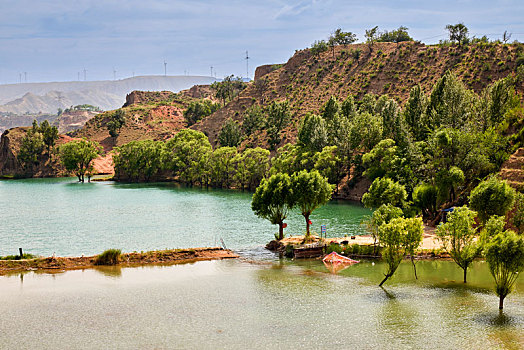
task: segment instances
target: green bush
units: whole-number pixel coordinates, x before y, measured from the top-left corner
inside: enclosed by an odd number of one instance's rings
[[[19,256],[21,255],[11,255],[0,257],[0,260],[14,260],[29,259],[33,259],[37,257],[38,256],[28,253],[24,253],[22,257]]]
[[[115,265],[119,263],[121,255],[121,250],[119,249],[108,249],[101,254],[97,256],[95,263],[95,265]]]
[[[328,254],[332,252],[336,252],[336,253],[340,254],[343,252],[343,248],[340,244],[336,243],[330,243],[326,249],[326,253]]]

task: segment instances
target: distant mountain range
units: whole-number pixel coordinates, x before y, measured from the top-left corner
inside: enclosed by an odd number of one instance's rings
[[[132,78],[110,81],[83,81],[11,84],[0,85],[0,112],[14,113],[18,115],[40,113],[56,113],[58,108],[64,109],[74,105],[89,104],[99,107],[104,110],[109,110],[119,108],[124,104],[126,95],[134,90],[149,91],[161,91],[165,90],[176,92],[189,88],[195,85],[207,85],[217,80],[213,77],[203,76],[138,76]]]

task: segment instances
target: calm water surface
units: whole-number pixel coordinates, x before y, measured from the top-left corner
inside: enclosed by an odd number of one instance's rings
[[[112,182],[79,183],[72,179],[40,179],[0,181],[0,255],[16,254],[22,246],[26,251],[47,256],[54,254],[63,256],[97,254],[108,248],[118,248],[125,252],[171,248],[181,248],[219,245],[222,237],[227,247],[244,250],[264,246],[279,229],[267,221],[256,217],[251,210],[251,193],[235,191],[181,188],[171,184],[119,184]],[[314,231],[320,231],[320,225],[326,225],[329,236],[339,236],[350,233],[355,234],[364,232],[359,222],[371,212],[361,206],[347,202],[332,202],[314,212],[311,218]],[[286,233],[301,234],[305,229],[304,218],[295,212],[289,218]]]
[[[51,275],[30,273],[0,277],[0,301],[1,319],[0,348],[11,349],[93,348],[138,349],[286,349],[300,348],[315,349],[488,349],[522,349],[524,345],[524,296],[521,282],[516,293],[508,297],[504,315],[498,314],[498,300],[489,289],[490,281],[485,264],[477,264],[472,271],[469,286],[460,284],[461,272],[451,262],[419,262],[419,281],[414,281],[409,263],[402,264],[398,275],[383,289],[377,287],[383,269],[383,265],[366,262],[353,266],[334,276],[318,261],[303,261],[299,264],[278,261],[255,264],[234,260],[159,267],[92,269]]]
[[[313,260],[292,261],[279,259],[260,248],[273,234],[275,228],[254,216],[250,209],[250,194],[230,191],[208,191],[178,188],[171,185],[125,185],[110,183],[77,184],[71,179],[0,181],[0,254],[14,254],[19,246],[38,254],[47,255],[55,252],[59,255],[95,254],[109,247],[118,247],[125,251],[213,245],[218,237],[251,259],[201,262],[184,265],[89,269],[52,274],[31,272],[0,277],[0,349],[104,349],[254,349],[327,348],[354,349],[524,349],[524,280],[520,278],[513,293],[506,300],[504,314],[498,312],[498,300],[492,291],[493,283],[485,262],[477,262],[469,274],[467,286],[461,283],[462,272],[454,263],[445,261],[424,261],[417,263],[419,280],[414,280],[411,265],[405,261],[385,289],[377,288],[385,270],[383,264],[364,261],[332,275],[321,262]],[[331,203],[313,215],[314,228],[326,223],[330,235],[360,232],[359,223],[369,212],[361,207],[347,203]],[[290,232],[301,233],[303,229],[302,217],[295,215],[288,220]]]

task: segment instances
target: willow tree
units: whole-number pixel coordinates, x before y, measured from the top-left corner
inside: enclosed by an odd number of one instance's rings
[[[294,206],[294,198],[290,175],[283,173],[272,175],[269,179],[263,179],[253,195],[251,207],[254,213],[259,217],[269,220],[273,224],[278,224],[279,228],[278,241],[284,238],[283,230],[284,226],[284,221],[287,217],[290,209]]]
[[[306,231],[305,240],[307,241],[310,237],[310,216],[313,211],[326,203],[331,199],[333,188],[325,177],[321,176],[319,172],[315,170],[311,172],[304,170],[292,175],[292,182],[293,192],[296,204],[300,210],[306,222]]]
[[[365,221],[364,224],[369,231],[374,240],[373,247],[373,255],[375,255],[376,250],[376,246],[379,239],[379,228],[384,224],[389,223],[392,219],[402,217],[403,213],[401,209],[390,204],[382,204],[379,208],[374,211],[370,218]]]
[[[415,249],[419,247],[422,237],[422,220],[419,218],[401,218],[393,218],[389,223],[384,224],[379,227],[379,239],[380,243],[383,247],[382,253],[382,257],[387,265],[387,269],[384,278],[378,286],[382,286],[395,272],[405,256],[409,253],[413,253]]]
[[[475,258],[478,257],[482,249],[482,245],[476,241],[477,237],[477,231],[473,226],[477,213],[464,206],[456,208],[448,215],[448,219],[446,223],[440,224],[437,228],[436,233],[443,244],[443,246],[453,260],[463,269],[464,283],[467,283],[467,270]]]
[[[499,299],[499,309],[502,310],[505,297],[511,292],[518,276],[524,269],[524,238],[511,231],[506,231],[496,235],[486,247],[486,259],[491,273],[495,280],[495,291]]]

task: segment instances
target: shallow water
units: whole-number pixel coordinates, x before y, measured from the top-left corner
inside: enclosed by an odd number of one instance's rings
[[[409,263],[402,264],[398,275],[383,289],[377,287],[384,266],[367,262],[351,266],[338,275],[330,274],[319,261],[303,261],[297,264],[286,260],[254,264],[238,260],[226,260],[160,267],[118,268],[92,269],[54,274],[27,274],[0,277],[1,348],[69,348],[131,348],[145,349],[158,348],[195,349],[296,348],[319,349],[327,348],[392,349],[518,349],[524,347],[524,298],[522,280],[515,293],[507,298],[504,315],[498,315],[498,299],[489,289],[488,270],[478,263],[470,273],[470,283],[466,286],[450,280],[460,280],[460,271],[450,262],[419,262],[420,279],[414,282]]]
[[[251,250],[267,243],[279,229],[267,221],[256,217],[251,210],[251,192],[183,188],[170,183],[152,184],[120,184],[112,182],[77,183],[73,178],[63,179],[39,179],[0,181],[0,255],[17,254],[20,246],[26,251],[46,256],[56,254],[62,256],[97,254],[108,248],[118,248],[125,252],[172,248],[181,248],[219,245],[222,238],[228,248]],[[364,233],[360,223],[370,211],[357,204],[345,201],[334,201],[314,212],[311,218],[314,231],[320,231],[320,225],[327,225],[328,236]],[[294,211],[289,219],[286,233],[301,234],[305,229],[304,218]]]
[[[171,184],[129,185],[106,182],[80,185],[73,179],[39,179],[18,181],[0,181],[0,254],[16,254],[18,246],[37,254],[77,255],[98,253],[111,246],[127,251],[213,245],[220,238],[246,258],[236,260],[210,261],[181,265],[128,268],[111,267],[54,273],[27,273],[0,276],[0,349],[82,349],[123,348],[156,349],[334,348],[347,349],[520,349],[524,348],[524,279],[520,278],[513,293],[506,299],[504,313],[499,315],[497,298],[492,291],[493,283],[485,262],[476,262],[468,275],[468,285],[461,283],[462,271],[451,261],[421,261],[416,265],[420,280],[414,280],[410,262],[403,262],[392,280],[387,282],[384,289],[377,287],[383,276],[383,263],[365,261],[333,274],[318,260],[280,260],[262,247],[277,229],[265,221],[255,217],[250,210],[251,194],[242,192],[180,188]],[[361,232],[360,221],[370,212],[358,205],[335,201],[315,212],[312,218],[314,229],[325,223],[331,236]],[[288,221],[288,233],[302,233],[303,219],[296,213]]]

